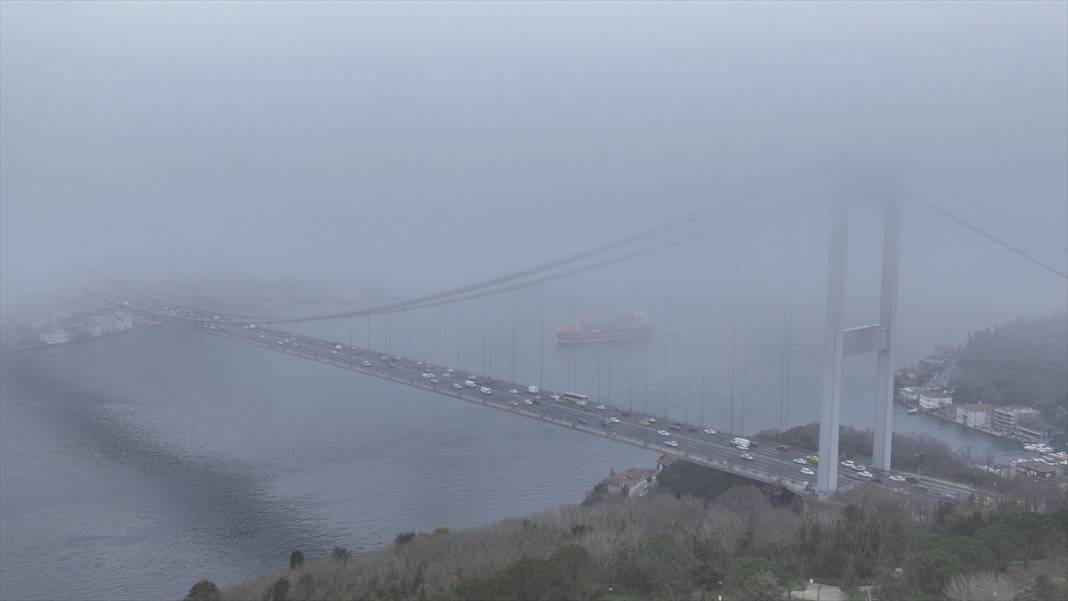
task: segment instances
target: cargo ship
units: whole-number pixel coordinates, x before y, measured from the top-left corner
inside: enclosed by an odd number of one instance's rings
[[[587,343],[632,340],[646,338],[652,335],[655,327],[642,315],[627,315],[608,318],[593,322],[582,322],[565,324],[556,329],[554,333],[559,343]]]

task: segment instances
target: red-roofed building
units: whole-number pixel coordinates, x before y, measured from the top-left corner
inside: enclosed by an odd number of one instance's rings
[[[1019,471],[1032,477],[1041,478],[1051,478],[1057,474],[1057,467],[1040,461],[1025,461],[1016,465]]]
[[[637,468],[630,468],[629,470],[614,474],[604,481],[609,493],[621,493],[627,496],[640,496],[644,495],[652,484],[656,471],[651,469]]]

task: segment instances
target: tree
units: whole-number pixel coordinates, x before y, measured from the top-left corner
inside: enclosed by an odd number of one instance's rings
[[[289,568],[292,570],[297,570],[302,568],[305,562],[303,553],[299,550],[292,550],[289,561]]]
[[[905,570],[909,578],[918,589],[930,593],[938,593],[944,590],[952,578],[964,571],[964,567],[958,558],[943,548],[932,548],[910,555],[906,561]]]
[[[194,584],[183,601],[220,601],[221,597],[220,593],[216,585],[211,581],[205,579]]]
[[[288,601],[288,593],[290,585],[287,577],[280,577],[274,582],[268,590],[266,601]]]
[[[637,566],[638,575],[644,585],[668,597],[674,598],[692,589],[695,581],[695,573],[698,563],[692,545],[688,545],[671,535],[658,535],[641,541],[638,548]]]
[[[846,562],[841,574],[839,581],[839,586],[844,593],[851,594],[855,592],[858,579],[854,560],[850,557]]]
[[[332,551],[331,556],[334,560],[343,561],[348,559],[352,555],[346,548],[342,547],[335,547]]]
[[[401,533],[396,536],[394,541],[395,545],[399,547],[408,543],[415,539],[417,533],[413,532],[404,532],[406,533]]]
[[[732,599],[737,599],[741,601],[765,601],[781,598],[783,590],[781,583],[775,573],[774,567],[771,562],[763,558],[751,556],[743,556],[732,563],[724,579],[724,587],[732,595]]]
[[[313,593],[314,583],[313,576],[309,573],[304,573],[297,582],[296,591],[299,597],[303,599],[309,599]]]

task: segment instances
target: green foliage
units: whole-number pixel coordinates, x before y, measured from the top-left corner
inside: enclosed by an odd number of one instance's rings
[[[779,579],[776,575],[776,567],[768,560],[760,557],[746,556],[733,562],[724,579],[724,587],[730,594],[732,599],[736,599],[740,601],[766,601],[772,599],[780,599],[783,595],[783,588]]]
[[[914,587],[922,591],[934,593],[941,592],[955,576],[965,571],[965,564],[950,552],[941,548],[931,548],[917,553],[911,554],[906,562],[905,570]]]
[[[582,503],[583,506],[589,507],[603,500],[607,493],[607,486],[603,481],[596,484],[591,490],[587,492],[585,498]]]
[[[847,594],[855,593],[858,581],[858,577],[854,560],[851,558],[846,561],[839,579],[839,588]]]
[[[292,550],[289,560],[289,568],[292,570],[301,569],[305,563],[305,559],[303,553],[299,550]]]
[[[706,503],[714,500],[733,486],[744,484],[751,484],[751,481],[729,473],[708,468],[684,461],[678,460],[660,470],[656,477],[658,486],[678,497],[687,495],[703,499]]]
[[[464,582],[445,595],[439,597],[439,601],[556,601],[561,599],[588,600],[599,599],[603,593],[596,564],[584,548],[577,545],[567,545],[560,548],[545,560],[526,558],[515,563],[491,578]]]
[[[183,601],[221,601],[221,596],[217,587],[212,581],[206,580],[202,580],[193,585]]]
[[[394,544],[399,547],[409,543],[414,540],[416,536],[416,532],[407,532],[398,534],[395,538]]]
[[[691,545],[670,535],[658,535],[641,541],[638,550],[637,565],[638,579],[648,589],[660,592],[668,596],[676,596],[683,590],[691,588],[695,580],[695,574],[698,564]]]

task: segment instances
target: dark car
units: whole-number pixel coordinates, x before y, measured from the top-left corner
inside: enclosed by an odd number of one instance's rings
[[[681,430],[681,426],[677,424],[672,424],[668,426],[669,430],[677,431]]]
[[[919,480],[914,477],[909,476],[905,477],[906,482],[910,483],[911,484],[918,484]]]
[[[776,448],[780,451],[784,452],[788,452],[790,450],[788,446],[780,444]]]
[[[584,425],[588,423],[585,419],[579,419],[578,418],[577,423],[582,424]]]

